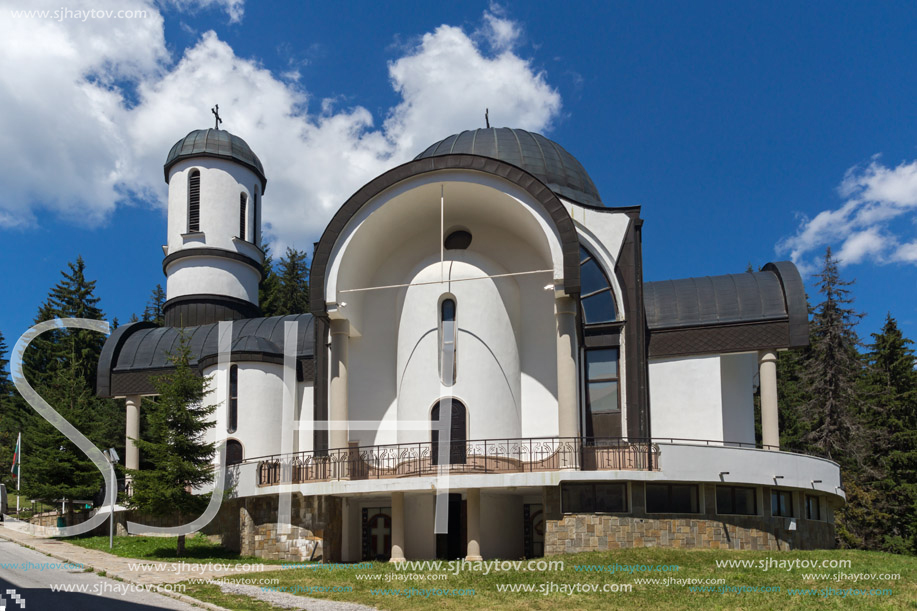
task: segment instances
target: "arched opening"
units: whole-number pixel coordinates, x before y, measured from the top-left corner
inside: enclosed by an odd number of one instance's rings
[[[233,465],[243,463],[244,457],[243,446],[238,440],[232,439],[228,439],[226,446],[226,465]]]
[[[443,436],[448,446],[446,450],[448,454],[448,464],[466,464],[466,424],[467,420],[466,409],[462,402],[453,398],[448,399],[442,399],[431,409],[431,457],[433,466],[440,464],[440,431],[448,432],[448,437]]]
[[[188,233],[200,232],[200,174],[199,170],[192,170],[189,175],[188,192]]]

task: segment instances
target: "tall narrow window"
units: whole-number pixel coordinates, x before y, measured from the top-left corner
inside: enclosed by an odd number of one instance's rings
[[[188,233],[200,232],[200,172],[197,170],[192,170],[189,177],[188,216]]]
[[[227,429],[229,433],[233,433],[237,430],[238,418],[238,365],[232,365],[230,369],[230,389],[228,423]]]
[[[455,384],[456,370],[456,303],[452,298],[444,299],[441,305],[441,379],[443,384],[448,386]]]
[[[585,354],[586,360],[586,369],[587,437],[593,438],[597,444],[602,445],[602,438],[616,438],[622,435],[621,413],[619,397],[619,348],[604,348],[587,350]]]
[[[257,245],[260,245],[260,224],[259,220],[260,198],[260,190],[258,185],[253,186],[253,211],[252,234],[251,242]]]
[[[240,221],[239,238],[245,241],[246,237],[246,231],[247,209],[247,194],[243,192],[240,195]]]

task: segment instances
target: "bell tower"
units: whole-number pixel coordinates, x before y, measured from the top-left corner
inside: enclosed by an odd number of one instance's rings
[[[168,185],[168,241],[164,247],[163,271],[167,278],[167,300],[164,307],[165,325],[175,327],[191,326],[259,316],[258,288],[265,256],[259,246],[261,238],[261,199],[266,187],[266,180],[261,162],[244,140],[218,127],[221,121],[215,109],[217,128],[193,131],[176,143],[169,152],[164,168],[165,179]]]

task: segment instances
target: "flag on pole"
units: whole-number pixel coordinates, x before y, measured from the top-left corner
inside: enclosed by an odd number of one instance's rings
[[[17,438],[17,442],[14,453],[12,464],[11,472],[14,477],[18,479],[19,475],[19,459],[20,451],[21,435],[21,431]]]

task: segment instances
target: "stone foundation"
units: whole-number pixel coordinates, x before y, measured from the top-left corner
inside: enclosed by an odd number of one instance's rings
[[[627,514],[561,514],[559,487],[545,488],[544,495],[546,522],[545,537],[545,555],[642,547],[650,547],[755,550],[830,549],[835,545],[834,525],[828,522],[796,518],[796,530],[789,530],[790,519],[782,517],[772,517],[765,507],[765,515],[749,516],[717,515],[712,507],[715,490],[713,485],[704,486],[704,494],[708,500],[705,513],[695,515],[673,514],[645,514],[643,484],[634,481],[632,488],[633,505]],[[764,489],[769,501],[769,489]]]
[[[268,559],[301,562],[321,558],[326,562],[340,562],[341,552],[342,514],[341,499],[330,496],[313,496],[305,497],[295,492],[292,496],[291,527],[289,534],[279,534],[277,530],[278,496],[274,495],[231,500],[223,504],[219,516],[204,530],[205,534],[215,533],[222,535],[222,544],[230,549],[239,551],[241,555]]]

